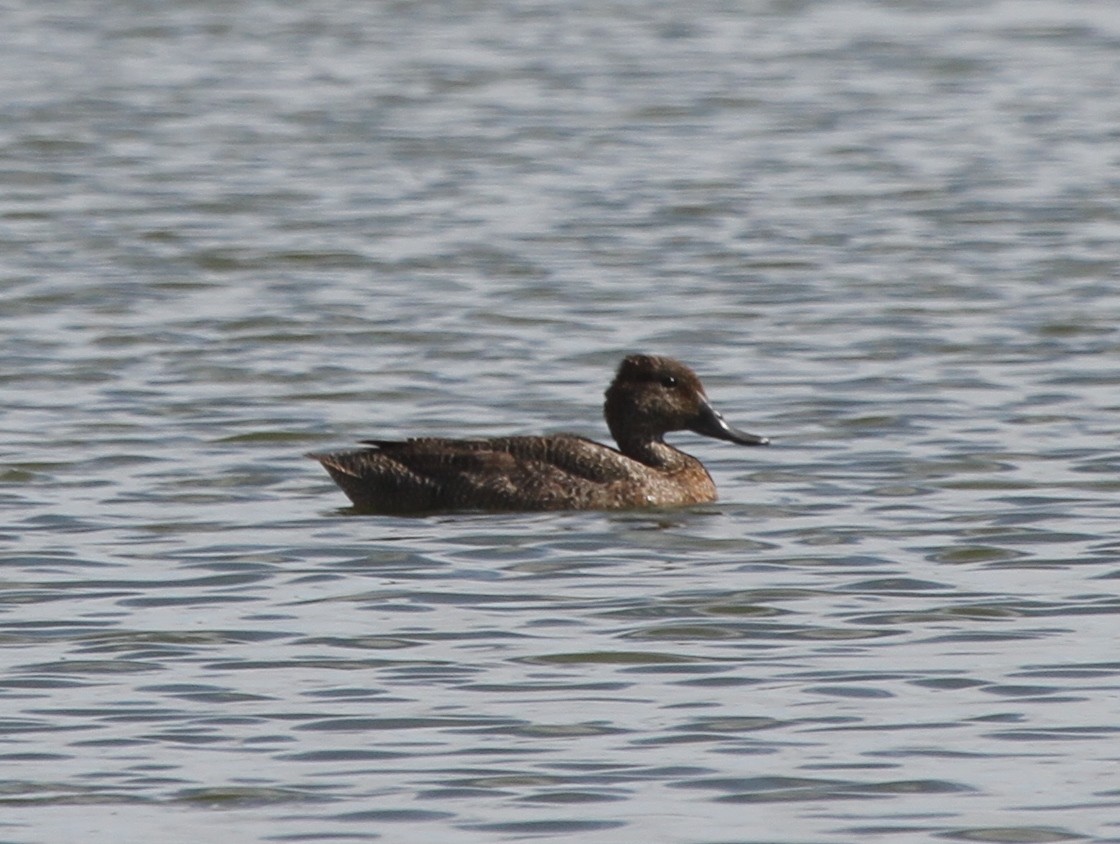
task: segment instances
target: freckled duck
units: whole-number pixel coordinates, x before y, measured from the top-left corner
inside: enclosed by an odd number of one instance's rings
[[[743,445],[767,445],[770,440],[732,428],[710,404],[698,376],[684,364],[667,357],[636,355],[625,357],[605,394],[604,415],[618,449],[575,435],[519,436],[475,440],[416,438],[401,441],[364,440],[365,449],[307,455],[320,462],[358,509],[370,513],[413,513],[457,510],[504,511],[617,509],[680,506],[717,500],[716,486],[701,462],[664,442],[664,433],[685,430]]]

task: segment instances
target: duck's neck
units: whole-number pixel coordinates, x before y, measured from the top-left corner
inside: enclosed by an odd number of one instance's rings
[[[664,442],[660,436],[641,435],[629,434],[615,437],[620,451],[625,455],[646,465],[663,470],[671,470],[679,468],[694,461],[690,456]]]

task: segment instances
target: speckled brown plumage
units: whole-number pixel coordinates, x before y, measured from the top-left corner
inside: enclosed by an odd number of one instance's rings
[[[613,509],[678,506],[716,500],[716,487],[701,462],[664,442],[667,431],[688,430],[745,445],[765,445],[769,440],[731,428],[709,404],[700,380],[687,366],[670,358],[634,354],[624,359],[606,394],[604,412],[618,450],[575,435],[523,436],[476,440],[420,438],[401,441],[369,440],[365,449],[308,455],[321,463],[359,510],[382,513],[411,513],[458,510],[514,510]]]

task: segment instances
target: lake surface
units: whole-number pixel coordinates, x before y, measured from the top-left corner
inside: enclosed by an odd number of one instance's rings
[[[0,388],[0,842],[519,842],[1120,842],[1120,19],[1111,0],[943,3],[802,1],[333,3],[73,2],[9,3],[0,14]],[[775,439],[770,449],[744,449],[683,433],[671,439],[710,466],[721,502],[673,512],[358,516],[307,453],[373,437],[571,432],[605,439],[601,395],[623,353],[671,354],[694,365],[730,422]]]

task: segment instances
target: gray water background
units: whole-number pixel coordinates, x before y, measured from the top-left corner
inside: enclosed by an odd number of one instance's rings
[[[1112,0],[553,2],[40,2],[4,3],[0,22],[0,841],[13,842],[457,841],[712,842],[1120,841],[1120,452],[1120,17]],[[676,355],[695,366],[730,421],[776,439],[769,449],[743,449],[681,433],[673,441],[706,461],[722,492],[719,504],[671,512],[454,515],[417,519],[357,516],[306,452],[374,436],[514,434],[565,430],[605,439],[600,396],[620,356],[636,350]]]

